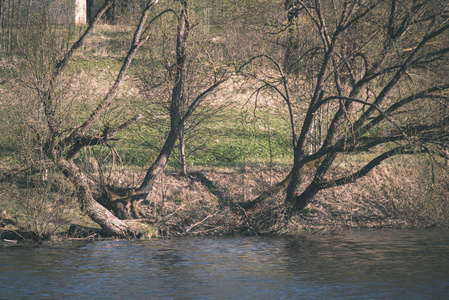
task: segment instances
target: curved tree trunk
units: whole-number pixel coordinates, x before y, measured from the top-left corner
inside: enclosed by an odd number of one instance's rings
[[[186,60],[187,56],[186,51],[186,41],[190,27],[187,16],[188,10],[188,5],[186,0],[181,1],[182,7],[178,22],[176,52],[176,74],[173,87],[170,108],[170,116],[171,128],[164,145],[159,154],[156,160],[148,170],[144,179],[141,185],[136,192],[136,197],[140,200],[144,200],[153,187],[155,181],[163,171],[167,164],[176,142],[179,136],[179,132],[183,131],[183,116],[181,116],[181,108],[186,104],[185,85],[185,76]]]
[[[72,183],[75,187],[77,192],[77,196],[82,208],[91,219],[102,227],[102,228],[108,235],[126,237],[129,233],[129,226],[117,217],[95,199],[92,191],[90,187],[90,181],[85,173],[84,173],[72,162],[60,158],[57,162],[58,167],[62,170],[65,175]]]
[[[156,180],[160,175],[163,171],[168,162],[170,156],[176,142],[178,135],[176,130],[171,130],[162,149],[159,154],[158,157],[152,165],[148,170],[142,183],[140,187],[137,189],[136,194],[141,200],[145,199],[148,194],[151,190]]]
[[[148,38],[141,39],[150,10],[159,0],[149,0],[141,16],[140,21],[134,33],[132,43],[118,75],[113,85],[103,99],[93,111],[84,123],[72,130],[65,136],[59,132],[65,132],[57,125],[52,95],[56,80],[62,74],[73,55],[85,42],[105,11],[113,5],[114,1],[108,0],[97,13],[82,36],[56,65],[49,83],[48,90],[42,91],[44,98],[43,103],[50,135],[44,145],[44,151],[75,187],[80,204],[88,216],[95,222],[101,226],[105,233],[109,235],[123,237],[128,236],[132,231],[130,227],[118,217],[128,218],[127,213],[114,215],[113,211],[117,213],[120,208],[124,213],[129,206],[126,198],[119,198],[120,201],[113,202],[114,197],[104,199],[104,192],[97,196],[91,189],[92,183],[88,176],[73,161],[83,147],[105,142],[114,134],[125,128],[138,119],[139,117],[132,118],[123,124],[113,129],[106,128],[96,135],[89,135],[88,133],[94,123],[101,117],[111,104],[124,81],[128,70],[138,49]],[[117,209],[113,209],[114,203]],[[107,203],[112,205],[101,205]]]
[[[106,188],[103,192],[103,200],[106,206],[112,210],[116,215],[122,219],[131,219],[140,218],[138,206],[140,202],[144,201],[152,189],[156,180],[159,178],[166,166],[177,141],[180,137],[180,133],[184,132],[185,122],[199,104],[208,94],[226,80],[223,78],[201,93],[195,98],[185,111],[188,101],[185,93],[186,75],[186,63],[187,59],[186,42],[190,27],[188,16],[188,0],[181,0],[181,12],[178,19],[176,50],[176,75],[174,79],[170,107],[170,131],[158,156],[151,166],[148,170],[139,188],[122,197],[117,193]]]

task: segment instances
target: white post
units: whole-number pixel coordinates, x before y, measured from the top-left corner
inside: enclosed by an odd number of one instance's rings
[[[78,25],[83,25],[87,23],[87,5],[86,0],[75,0],[75,24]]]

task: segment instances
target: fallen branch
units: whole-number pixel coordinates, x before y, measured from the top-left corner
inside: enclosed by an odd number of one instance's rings
[[[214,214],[211,214],[207,216],[202,220],[192,225],[186,230],[184,234],[189,232],[189,231],[197,226],[202,224],[208,219],[215,216],[219,211],[218,209]]]

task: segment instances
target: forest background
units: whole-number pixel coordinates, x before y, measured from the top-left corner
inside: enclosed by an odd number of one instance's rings
[[[210,234],[294,234],[304,230],[331,230],[356,227],[447,227],[449,218],[448,133],[448,11],[446,1],[281,1],[246,0],[162,1],[96,1],[98,13],[88,25],[74,25],[73,17],[74,4],[70,1],[3,1],[1,5],[0,126],[0,217],[2,238],[49,239],[68,234],[139,237]]]

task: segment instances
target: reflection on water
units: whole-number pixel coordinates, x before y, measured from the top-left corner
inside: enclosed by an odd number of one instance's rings
[[[449,231],[407,230],[364,230],[347,232],[336,236],[324,236],[308,235],[292,238],[254,237],[220,238],[179,238],[167,240],[143,241],[110,241],[75,244],[61,244],[50,247],[33,248],[19,247],[0,248],[0,298],[21,299],[53,298],[62,299],[233,299],[237,298],[256,299],[334,299],[338,298],[407,299],[445,299],[449,293]]]

